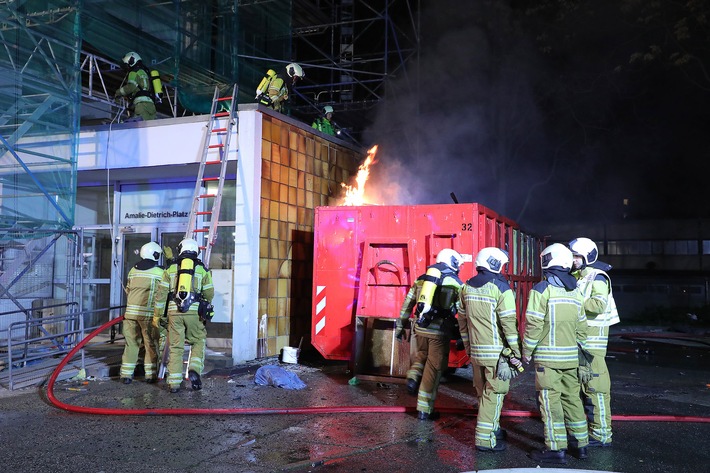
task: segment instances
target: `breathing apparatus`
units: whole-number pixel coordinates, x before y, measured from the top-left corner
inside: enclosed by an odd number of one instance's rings
[[[271,100],[267,93],[270,82],[275,78],[277,74],[273,69],[269,69],[266,74],[261,81],[259,85],[256,90],[256,94],[255,98],[259,100],[261,104],[267,105],[271,105]]]
[[[178,246],[179,257],[177,262],[178,268],[178,274],[176,287],[174,292],[173,299],[179,312],[183,313],[187,312],[192,304],[198,300],[194,287],[195,260],[197,259],[198,245],[196,241],[191,239],[184,239]]]
[[[455,250],[447,248],[439,252],[436,259],[436,264],[428,267],[426,273],[421,277],[423,281],[417,301],[416,310],[418,318],[417,325],[423,328],[427,327],[435,316],[446,318],[454,314],[449,313],[449,309],[455,303],[454,299],[457,294],[450,287],[442,286],[443,281],[447,274],[458,274],[464,262],[463,257]]]

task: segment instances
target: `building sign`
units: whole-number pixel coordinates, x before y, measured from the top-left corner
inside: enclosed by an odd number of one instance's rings
[[[180,183],[162,183],[134,184],[121,186],[120,209],[120,224],[148,224],[170,222],[188,223],[194,189],[194,183]]]

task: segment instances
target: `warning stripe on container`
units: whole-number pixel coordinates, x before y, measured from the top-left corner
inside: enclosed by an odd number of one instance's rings
[[[325,286],[317,286],[316,293],[316,309],[315,314],[317,321],[315,329],[315,333],[317,336],[321,330],[325,327],[326,319],[324,310],[326,306],[326,295]]]

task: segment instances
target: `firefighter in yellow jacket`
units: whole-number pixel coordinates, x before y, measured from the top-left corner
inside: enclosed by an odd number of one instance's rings
[[[569,247],[574,257],[574,273],[578,287],[584,297],[584,305],[588,326],[588,350],[594,357],[591,364],[593,376],[589,382],[582,385],[582,394],[588,413],[590,440],[589,447],[610,447],[612,440],[610,396],[611,381],[605,359],[608,341],[609,327],[620,322],[612,293],[611,280],[607,273],[612,267],[598,260],[598,250],[596,244],[588,238],[581,237],[570,241]]]
[[[285,73],[276,73],[273,69],[269,69],[256,90],[256,98],[260,104],[267,106],[279,112],[284,112],[284,106],[297,82],[305,76],[303,69],[298,63],[289,63],[285,69]]]
[[[159,333],[151,324],[159,286],[165,270],[158,264],[162,251],[159,245],[153,241],[143,245],[140,250],[141,261],[132,267],[128,274],[126,287],[127,297],[127,304],[123,324],[123,332],[125,339],[125,344],[120,371],[120,378],[124,384],[130,384],[133,379],[141,347],[144,347],[144,369],[146,382],[153,383],[157,381],[158,345]]]
[[[547,449],[531,451],[530,457],[538,462],[566,463],[567,433],[574,439],[575,455],[579,458],[587,458],[588,428],[580,395],[580,383],[591,375],[588,366],[582,367],[580,352],[586,349],[587,325],[583,307],[583,298],[577,287],[577,281],[571,273],[573,261],[572,252],[564,245],[556,243],[545,248],[541,254],[541,258],[544,280],[536,284],[530,292],[525,318],[526,324],[523,340],[523,361],[527,363],[532,359],[535,367],[535,381],[541,415],[544,425],[544,438]]]
[[[473,369],[473,381],[478,403],[478,411],[475,435],[476,450],[491,452],[505,450],[505,432],[500,428],[499,421],[504,398],[509,390],[510,380],[517,375],[522,367],[516,313],[515,296],[507,281],[500,273],[509,260],[507,253],[496,247],[488,247],[480,250],[475,260],[477,274],[464,284],[459,297],[459,327],[466,352],[470,358]]]
[[[407,373],[407,389],[412,393],[418,390],[417,403],[418,419],[423,420],[434,420],[438,415],[434,411],[434,405],[441,376],[448,364],[451,337],[455,323],[459,290],[463,284],[458,275],[463,263],[463,257],[453,249],[443,249],[438,253],[435,264],[428,267],[426,273],[418,278],[407,294],[400,311],[400,317],[396,323],[396,337],[401,340],[404,335],[404,321],[409,319],[415,306],[417,319],[413,327],[415,345],[409,369]]]
[[[211,273],[198,258],[199,248],[197,242],[192,239],[186,239],[179,242],[177,260],[166,270],[161,281],[153,318],[153,326],[158,327],[167,323],[163,318],[166,300],[168,305],[167,317],[169,356],[167,384],[171,394],[179,391],[183,379],[182,368],[185,342],[191,346],[191,353],[188,366],[188,376],[193,390],[202,389],[201,374],[203,369],[206,344],[206,323],[211,317],[211,302],[214,296],[214,289]]]
[[[130,109],[135,117],[139,117],[143,120],[151,120],[155,119],[157,114],[152,87],[150,72],[143,63],[141,58],[136,52],[129,52],[124,56],[123,61],[125,65],[129,70],[125,85],[122,85],[115,93],[115,97],[126,97],[130,104]]]

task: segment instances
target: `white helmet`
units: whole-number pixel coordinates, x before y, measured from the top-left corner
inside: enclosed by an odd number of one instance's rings
[[[439,252],[436,258],[436,263],[444,263],[452,269],[457,272],[459,271],[464,262],[463,257],[456,251],[447,247]]]
[[[188,253],[194,253],[194,255],[198,255],[199,249],[198,242],[193,239],[184,239],[179,243],[177,247],[179,256]]]
[[[141,61],[141,57],[135,52],[128,52],[122,59],[124,63],[130,67],[132,67],[139,61]]]
[[[585,266],[592,264],[597,261],[598,255],[598,249],[596,244],[591,239],[582,237],[572,240],[569,244],[569,248],[572,252],[574,256],[580,256],[583,258]]]
[[[291,63],[286,66],[286,69],[288,76],[293,78],[295,76],[299,78],[303,78],[305,76],[304,72],[302,68],[299,64],[295,63]]]
[[[495,247],[487,247],[480,250],[475,260],[475,267],[477,268],[482,267],[496,273],[500,273],[504,265],[509,262],[509,257],[507,252]]]
[[[573,256],[571,251],[565,246],[559,243],[554,243],[543,250],[541,254],[541,264],[543,269],[547,269],[551,267],[560,267],[566,269],[571,269],[573,262]]]
[[[333,108],[332,106],[327,105],[323,107],[324,113],[324,114],[333,113],[334,113]]]
[[[142,259],[146,259],[154,261],[158,261],[162,253],[161,247],[155,242],[150,242],[143,245],[140,250],[140,256]]]

